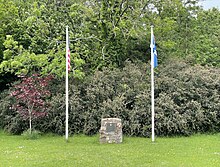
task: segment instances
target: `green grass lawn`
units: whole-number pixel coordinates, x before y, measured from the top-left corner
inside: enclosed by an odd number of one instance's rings
[[[179,167],[215,167],[220,166],[220,134],[210,135],[197,135],[190,137],[162,138],[157,138],[155,143],[151,143],[151,139],[146,138],[124,137],[123,144],[99,144],[99,136],[88,137],[86,136],[76,136],[70,137],[69,143],[66,143],[64,138],[59,136],[43,136],[39,139],[35,140],[26,140],[21,136],[15,136],[7,135],[0,131],[0,167],[34,167],[32,166],[46,167],[104,167],[170,167],[174,166]]]

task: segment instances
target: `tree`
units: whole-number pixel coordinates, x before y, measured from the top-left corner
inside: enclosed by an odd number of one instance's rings
[[[219,26],[220,14],[220,10],[215,8],[214,8],[207,11],[201,10],[199,11],[197,19],[197,23],[193,30],[193,36],[192,36],[194,40],[192,44],[191,44],[194,49],[190,53],[194,55],[196,62],[196,63],[200,64],[205,65],[220,67],[220,36],[219,38],[220,31]]]
[[[29,124],[30,132],[31,134],[32,128],[32,120],[37,119],[43,117],[47,115],[47,108],[49,104],[47,103],[47,99],[50,95],[50,91],[47,88],[49,82],[52,78],[51,76],[41,77],[37,74],[33,74],[32,76],[28,77],[22,77],[21,82],[14,85],[10,95],[14,97],[15,98],[15,102],[12,107],[12,109],[16,110],[25,120],[29,120]]]
[[[37,72],[43,74],[54,74],[56,77],[61,78],[65,76],[65,42],[65,26],[69,24],[70,34],[70,40],[75,38],[71,32],[72,30],[78,39],[78,35],[83,36],[78,32],[85,32],[80,29],[81,23],[77,17],[71,14],[70,9],[70,3],[65,2],[59,3],[55,1],[51,3],[39,0],[36,2],[29,1],[27,2],[10,0],[10,10],[16,11],[16,16],[12,15],[13,19],[9,19],[5,15],[1,16],[3,25],[0,31],[0,41],[3,41],[0,45],[0,73],[4,74],[9,73],[17,75],[21,75],[31,74]],[[82,78],[84,75],[81,67],[84,63],[79,54],[75,54],[75,48],[72,44],[70,47],[71,53],[71,62],[74,69],[70,74],[75,76],[77,78]],[[3,2],[0,1],[0,9],[4,7]],[[10,26],[10,31],[6,28]],[[81,12],[77,10],[76,13]]]

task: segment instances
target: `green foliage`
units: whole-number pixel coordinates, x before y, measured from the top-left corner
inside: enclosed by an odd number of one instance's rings
[[[34,140],[38,139],[41,135],[41,132],[36,130],[34,130],[30,131],[30,129],[27,130],[22,133],[22,135],[24,138],[25,139],[30,140]]]
[[[63,135],[65,131],[65,97],[63,94],[57,93],[59,94],[54,95],[51,100],[51,106],[50,110],[45,118],[38,120],[36,120],[34,129],[38,129],[42,132],[47,133],[55,133],[59,135]],[[69,119],[70,123],[69,124],[71,127],[72,119]],[[72,114],[70,113],[69,117],[71,117]]]
[[[9,114],[10,110],[11,109],[9,109],[11,105],[10,103],[10,99],[8,95],[8,92],[6,91],[2,92],[1,91],[0,98],[0,105],[1,103],[0,108],[0,112],[1,110],[0,115],[0,127],[1,129],[5,128],[3,127],[7,125],[7,123],[4,119],[8,112]]]
[[[22,1],[9,0],[5,2],[2,0],[0,2],[2,28],[0,30],[0,68],[2,75],[7,77],[7,73],[12,73],[17,75],[29,73],[39,72],[44,75],[50,73],[62,79],[65,75],[65,25],[69,26],[71,58],[71,68],[70,76],[81,79],[97,69],[101,69],[105,67],[115,68],[124,66],[124,62],[128,59],[134,62],[139,61],[146,62],[150,57],[150,51],[149,47],[150,37],[150,24],[154,24],[157,47],[160,62],[164,62],[169,57],[190,57],[196,63],[204,65],[219,66],[219,40],[218,36],[219,26],[219,10],[215,9],[207,11],[202,10],[198,6],[198,0],[183,1],[175,0],[164,1],[164,0],[153,1],[149,0],[137,1],[121,0],[103,1],[88,1],[84,0],[80,1],[70,0],[47,2],[41,0],[24,2]]]
[[[126,66],[122,69],[108,69],[106,67],[103,71],[99,71],[82,82],[77,80],[70,80],[69,91],[70,91],[69,104],[69,126],[70,134],[81,133],[89,135],[95,134],[99,131],[100,127],[101,118],[112,117],[117,117],[122,119],[123,125],[123,133],[127,135],[142,136],[151,136],[151,109],[150,86],[149,66],[141,65],[136,65],[126,61]],[[160,66],[155,74],[155,121],[156,134],[160,136],[173,135],[190,135],[194,133],[214,132],[219,130],[220,126],[220,115],[219,111],[220,105],[220,95],[219,78],[220,71],[216,68],[197,66],[192,66],[180,60],[170,61],[164,66]],[[62,135],[65,131],[65,105],[64,86],[64,81],[58,79],[50,90],[53,94],[51,101],[51,105],[48,114],[45,118],[34,121],[34,128],[44,132],[50,132]],[[1,101],[3,112],[7,109],[7,113],[2,112],[2,119],[11,123],[2,125],[8,130],[14,133],[21,132],[27,125],[22,122],[16,114],[8,110],[6,106],[10,106],[10,102]]]
[[[220,43],[220,39],[218,34],[220,33],[219,27],[220,23],[219,22],[220,16],[220,12],[219,10],[214,8],[207,11],[199,11],[197,21],[198,23],[193,30],[194,32],[193,38],[196,40],[192,45],[194,47],[193,52],[190,53],[195,56],[195,58],[196,62],[200,64],[205,65],[220,67],[220,51],[219,47]]]
[[[156,128],[158,135],[171,135],[180,134],[187,135],[196,132],[216,131],[219,127],[219,74],[219,69],[208,67],[219,67],[220,63],[219,36],[219,9],[213,9],[206,11],[198,7],[198,0],[159,0],[155,1],[151,0],[134,1],[124,0],[78,1],[74,0],[52,1],[48,2],[41,0],[32,1],[0,0],[0,77],[1,89],[7,88],[6,84],[16,80],[15,76],[37,72],[44,75],[53,74],[58,81],[51,86],[53,93],[51,111],[45,119],[36,124],[39,129],[47,132],[51,131],[60,134],[64,133],[65,122],[64,87],[58,85],[64,85],[65,67],[65,26],[69,25],[71,60],[70,83],[74,86],[70,86],[70,134],[77,133],[93,134],[99,131],[99,124],[102,117],[116,116],[122,118],[124,134],[143,136],[150,136],[150,91],[148,66],[139,65],[150,60],[150,24],[154,24],[154,30],[160,67],[156,70],[157,74],[155,78],[156,84]],[[7,109],[13,102],[5,97],[1,101],[1,125],[13,133],[21,133],[26,125],[20,119],[17,114]],[[187,63],[178,62],[178,64],[166,61],[176,57],[185,58]],[[127,63],[127,59],[133,63]],[[196,65],[201,64],[204,68]]]
[[[155,77],[156,83],[155,93],[156,93],[155,105],[156,119],[156,133],[159,135],[189,135],[198,132],[204,132],[217,131],[219,128],[219,85],[219,70],[200,66],[191,67],[190,65],[180,61],[176,64],[177,61],[171,61],[164,66]],[[84,133],[91,134],[98,132],[101,118],[106,117],[118,117],[122,119],[123,123],[123,133],[128,135],[145,136],[150,136],[151,130],[150,94],[149,77],[144,71],[145,68],[136,67],[133,65],[128,63],[122,71],[117,69],[110,71],[96,72],[89,84],[85,89],[85,97],[83,105],[85,109],[85,116]]]
[[[9,93],[8,89],[7,92],[5,89],[5,91],[1,93],[0,108],[0,127],[6,131],[13,134],[21,134],[24,130],[28,128],[28,126],[27,122],[22,119],[22,118],[16,111],[12,110],[12,105],[15,101],[14,100],[10,95],[9,97]]]
[[[16,23],[13,27],[13,31],[5,31],[9,33],[2,34],[2,39],[6,37],[3,41],[2,51],[0,65],[0,73],[12,73],[18,75],[39,72],[43,74],[49,74],[47,73],[55,74],[59,78],[65,76],[65,46],[63,42],[65,39],[65,26],[71,23],[71,20],[77,19],[77,17],[72,19],[69,15],[69,9],[70,5],[69,3],[65,3],[57,5],[55,2],[51,4],[41,1],[31,3],[30,1],[25,3],[20,1],[18,2],[11,0],[9,3],[12,5],[9,11],[14,7],[19,14],[13,17],[17,17],[11,20],[4,15],[3,14],[3,18],[7,20],[2,24],[6,27],[12,22]],[[76,66],[71,70],[74,71],[75,69],[75,73],[71,72],[70,75],[75,75],[76,78],[83,78],[84,74],[83,70],[81,66],[84,64],[84,60],[77,56],[72,59],[72,65],[75,61]],[[71,52],[74,53],[75,51],[71,45]],[[64,20],[66,22],[61,24],[60,20]],[[68,14],[64,9],[68,8]],[[81,23],[78,23],[77,26],[80,26]],[[76,23],[72,22],[72,26]],[[70,25],[70,30],[72,27]],[[72,34],[70,38],[72,38]]]
[[[144,82],[148,78],[145,73],[144,68],[136,67],[134,64],[128,63],[123,70],[118,69],[112,70],[105,69],[103,72],[99,71],[98,70],[90,80],[87,87],[84,89],[86,90],[85,95],[84,104],[85,112],[86,118],[85,116],[84,130],[83,130],[85,134],[94,134],[99,130],[101,118],[110,117],[117,117],[122,118],[124,126],[123,130],[125,134],[130,134],[134,132],[136,127],[135,122],[136,120],[130,115],[136,115],[132,112],[135,106],[136,99],[137,101],[136,96],[141,94],[146,95],[148,87]],[[142,113],[138,113],[141,115]]]
[[[156,124],[156,133],[159,135],[189,135],[198,132],[204,132],[217,131],[219,128],[219,115],[220,117],[219,108],[219,81],[219,69],[213,69],[211,68],[198,66],[192,67],[190,65],[180,61],[171,61],[164,66],[155,77],[156,85],[155,92],[156,96],[155,100]],[[86,89],[88,93],[84,96],[88,98],[87,106],[90,102],[92,106],[88,106],[88,117],[86,120],[86,130],[84,127],[84,132],[88,134],[97,132],[99,128],[99,122],[102,117],[118,117],[122,119],[123,123],[123,132],[128,135],[145,136],[150,136],[151,123],[150,98],[149,78],[140,68],[138,69],[132,65],[128,65],[121,71],[114,70],[110,72],[105,71],[96,73],[91,82]]]
[[[157,80],[157,84],[156,113],[156,123],[157,129],[158,134],[169,134],[167,135],[176,134],[182,134],[187,135],[193,133],[199,132],[203,132],[218,131],[219,127],[219,115],[220,117],[219,109],[220,105],[219,102],[220,98],[219,93],[219,84],[220,80],[219,73],[219,69],[197,66],[192,67],[188,64],[179,61],[176,65],[174,60],[172,63],[166,64],[165,68],[161,71]]]

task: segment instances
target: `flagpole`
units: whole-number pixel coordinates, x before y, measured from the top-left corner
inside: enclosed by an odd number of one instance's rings
[[[65,89],[66,93],[66,128],[65,133],[66,141],[68,141],[68,52],[69,48],[68,44],[69,46],[69,42],[68,38],[69,40],[68,30],[68,26],[66,26],[66,87],[65,85],[66,91]]]
[[[152,142],[156,141],[155,140],[155,134],[154,130],[155,132],[154,127],[155,129],[154,120],[155,115],[154,106],[154,60],[153,45],[153,25],[151,25],[151,47],[150,45],[151,49],[151,110],[152,114],[151,112],[152,116]]]

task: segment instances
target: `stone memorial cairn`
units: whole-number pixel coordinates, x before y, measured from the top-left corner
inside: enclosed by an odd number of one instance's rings
[[[101,121],[100,138],[100,143],[121,143],[122,141],[122,126],[121,119],[117,118],[103,118]]]

